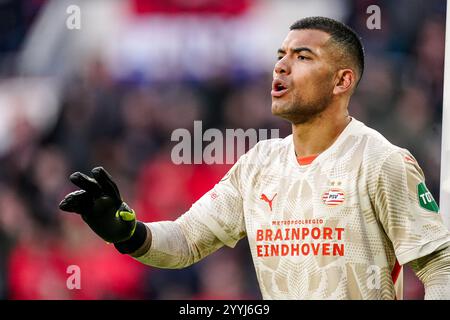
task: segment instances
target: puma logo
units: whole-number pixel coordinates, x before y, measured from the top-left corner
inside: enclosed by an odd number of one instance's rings
[[[260,200],[262,200],[268,203],[270,208],[270,211],[272,211],[272,203],[274,199],[277,195],[277,193],[275,193],[273,197],[271,198],[273,199],[269,199],[265,194],[261,194]]]

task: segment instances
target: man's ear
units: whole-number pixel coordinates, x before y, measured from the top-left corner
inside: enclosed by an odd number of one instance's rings
[[[338,95],[343,94],[348,92],[350,93],[353,89],[356,84],[356,76],[353,70],[351,69],[341,69],[337,72],[335,80],[335,85],[333,90],[333,94]]]

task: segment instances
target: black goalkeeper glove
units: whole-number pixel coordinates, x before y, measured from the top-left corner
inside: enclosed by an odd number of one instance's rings
[[[118,189],[108,172],[103,167],[96,167],[91,171],[93,178],[79,172],[75,172],[70,176],[70,180],[77,186],[82,189],[73,192],[66,195],[59,205],[60,209],[65,211],[78,213],[94,232],[107,242],[111,243],[115,243],[123,242],[131,238],[135,232],[137,225],[135,212],[122,200]]]

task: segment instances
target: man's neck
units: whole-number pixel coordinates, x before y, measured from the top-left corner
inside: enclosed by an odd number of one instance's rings
[[[292,124],[293,141],[297,157],[301,157],[320,154],[332,145],[349,123],[352,120],[347,111],[346,112],[330,110],[333,108],[328,108],[327,110],[316,117],[305,123],[297,124]]]

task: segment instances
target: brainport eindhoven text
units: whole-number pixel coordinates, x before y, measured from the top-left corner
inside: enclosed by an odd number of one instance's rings
[[[329,227],[300,227],[302,228],[268,229],[260,229],[256,230],[256,252],[258,257],[283,256],[297,256],[301,255],[305,256],[312,255],[316,256],[320,255],[325,256],[344,256],[344,243],[341,242],[343,239],[344,228],[337,227],[333,228]]]

